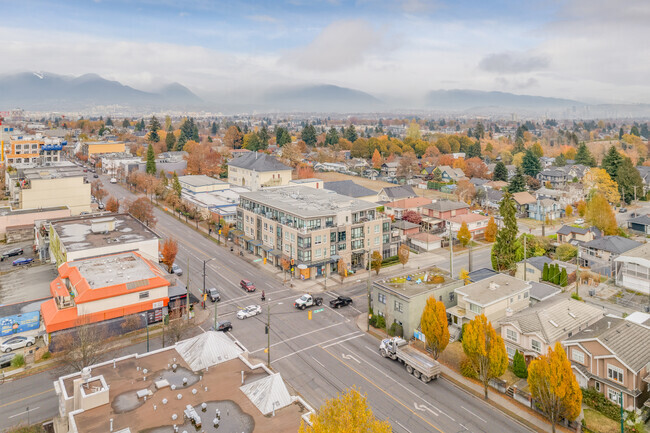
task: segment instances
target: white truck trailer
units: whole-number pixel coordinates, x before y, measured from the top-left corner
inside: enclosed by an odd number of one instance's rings
[[[404,364],[408,373],[412,374],[426,384],[432,379],[436,379],[439,377],[441,370],[439,363],[425,354],[410,346],[406,340],[398,337],[383,339],[379,347],[379,352],[381,356],[397,360]]]

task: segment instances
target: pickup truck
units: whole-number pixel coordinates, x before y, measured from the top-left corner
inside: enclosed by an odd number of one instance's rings
[[[404,364],[408,373],[412,374],[426,384],[432,379],[437,379],[441,372],[440,364],[426,354],[421,352],[413,347],[409,345],[407,341],[398,337],[385,339],[380,343],[379,352],[382,357],[389,358],[399,361]]]
[[[295,307],[303,310],[308,307],[314,306],[314,305],[318,306],[322,305],[323,299],[322,297],[315,297],[309,294],[304,294],[299,298],[295,300],[294,305]]]
[[[349,305],[353,303],[352,299],[349,297],[344,296],[340,296],[335,299],[331,300],[330,301],[330,307],[333,308],[340,308]]]

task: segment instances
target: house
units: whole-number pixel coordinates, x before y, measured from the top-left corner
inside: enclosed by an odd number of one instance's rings
[[[465,202],[446,200],[439,200],[423,206],[422,211],[423,218],[422,225],[425,231],[443,231],[446,227],[445,220],[458,215],[469,214],[469,206]]]
[[[496,190],[500,190],[507,187],[508,186],[508,182],[502,181],[494,181],[494,180],[485,184],[486,187]]]
[[[385,187],[381,189],[377,195],[377,202],[391,202],[402,199],[406,199],[418,196],[410,185],[403,185],[401,186],[397,186]]]
[[[583,388],[594,388],[616,404],[620,404],[621,394],[623,409],[631,411],[636,411],[648,405],[650,377],[650,327],[629,320],[607,316],[563,341],[563,344],[579,384]]]
[[[414,235],[420,232],[420,226],[405,220],[400,220],[391,224],[392,231],[398,231],[398,235],[400,239],[400,242],[406,242],[408,236]]]
[[[558,201],[548,198],[538,199],[534,203],[528,204],[528,217],[538,221],[544,221],[548,220],[553,221],[561,218],[564,212],[564,210]]]
[[[573,245],[577,245],[602,237],[602,232],[598,228],[591,226],[593,227],[586,228],[563,225],[557,232],[557,239],[558,243],[570,243]]]
[[[474,177],[470,179],[470,183],[472,183],[476,188],[481,187],[489,183],[490,181],[491,180],[480,178]]]
[[[228,162],[228,183],[234,185],[246,187],[252,191],[256,191],[264,187],[279,186],[287,185],[291,181],[292,173],[292,168],[280,162],[274,157],[265,153],[255,152],[250,152],[233,159]]]
[[[557,298],[552,300],[539,303],[503,319],[499,322],[501,326],[501,335],[505,343],[509,359],[513,359],[517,350],[524,355],[527,362],[547,353],[548,349],[554,346],[556,342],[561,341],[569,337],[601,319],[604,315],[603,309],[592,305],[569,298]]]
[[[429,233],[422,232],[414,234],[408,236],[408,240],[412,246],[416,247],[422,251],[432,251],[441,248],[441,244],[442,240],[439,236]]]
[[[386,162],[381,165],[380,174],[385,177],[395,177],[397,173],[397,170],[399,166],[398,162]]]
[[[529,306],[530,283],[504,274],[498,274],[493,276],[454,290],[457,296],[457,305],[446,309],[452,325],[459,328],[483,313],[494,326],[507,315],[523,310]]]
[[[515,201],[515,205],[517,214],[517,217],[524,218],[528,216],[528,206],[535,203],[536,199],[527,191],[512,193],[513,200]]]
[[[443,182],[457,182],[463,179],[466,179],[464,172],[459,168],[453,168],[449,166],[439,166]]]
[[[626,252],[643,244],[636,241],[619,236],[604,236],[585,243],[579,246],[578,258],[582,266],[590,267],[592,271],[604,275],[611,276],[615,269],[614,261],[617,257]]]
[[[545,301],[550,299],[554,296],[562,292],[562,291],[559,287],[550,285],[550,284],[539,282],[534,281],[530,281],[531,287],[530,292],[531,306],[539,302]]]
[[[414,198],[402,199],[387,203],[384,206],[384,211],[388,216],[393,216],[397,219],[400,219],[405,212],[410,211],[414,211],[418,213],[418,214],[422,214],[422,210],[423,206],[433,203],[431,199],[423,197],[412,197]]]
[[[616,284],[625,288],[650,295],[650,243],[646,243],[629,250],[618,256],[615,260],[615,270]]]
[[[561,170],[553,169],[547,169],[538,173],[537,178],[543,186],[549,184],[553,188],[561,188],[565,186],[569,179],[567,173]]]
[[[542,168],[547,168],[551,166],[552,166],[555,161],[555,158],[553,157],[547,157],[543,156],[539,158],[539,160],[542,166]]]
[[[650,191],[650,166],[638,166],[637,169],[642,179],[644,188],[643,189],[643,195],[647,194],[648,191]]]
[[[485,188],[485,196],[482,200],[481,204],[485,207],[492,209],[499,209],[500,203],[503,197],[504,192],[500,190],[491,188]]]
[[[452,233],[457,235],[463,223],[467,225],[473,239],[478,239],[484,236],[490,217],[479,214],[469,213],[468,214],[456,215],[445,220],[448,228],[450,226]]]
[[[534,257],[530,257],[517,263],[515,277],[529,281],[535,281],[539,282],[542,281],[543,269],[545,264],[550,267],[552,265],[558,265],[560,270],[565,269],[568,275],[569,275],[576,271],[577,267],[575,265],[565,262],[557,260],[553,260],[546,256],[538,256]],[[524,274],[524,268],[526,271]]]
[[[646,235],[650,235],[650,215],[641,215],[627,221],[627,225],[629,229]]]

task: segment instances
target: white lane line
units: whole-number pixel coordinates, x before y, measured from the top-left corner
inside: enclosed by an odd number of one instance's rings
[[[479,419],[485,423],[487,423],[487,421],[476,414],[463,406],[460,407],[462,408],[471,414],[475,417]]]
[[[327,308],[344,319],[345,319],[346,322],[349,322],[350,320],[350,319],[346,317],[334,309],[328,306],[325,307]]]
[[[398,421],[395,422],[404,430],[408,433],[413,433]]]
[[[317,363],[324,369],[326,369],[326,367],[319,361],[314,357],[312,355],[312,359]]]
[[[8,419],[11,419],[18,416],[25,414],[29,412],[32,412],[40,408],[41,407],[36,407],[34,408],[28,410],[30,411],[26,411],[19,413],[13,415],[8,417]]]
[[[437,417],[439,414],[434,412],[434,411],[425,404],[426,405],[418,405],[415,401],[414,404],[414,408],[419,411],[425,412],[426,411],[430,412],[432,414]]]
[[[301,334],[284,340],[273,344],[270,346],[273,347],[282,344],[286,343],[286,342],[312,334],[335,326],[341,325],[343,323],[336,323],[331,325]],[[266,349],[266,347],[250,352],[252,354]]]
[[[360,361],[352,355],[350,355],[342,353],[341,356],[344,359],[348,360],[352,360],[358,363],[359,364],[361,364],[361,361]]]
[[[321,345],[325,343],[328,343],[334,341],[338,339],[347,337],[353,334],[360,332],[361,331],[356,331],[337,337],[303,348],[276,359],[271,362],[274,363],[281,360],[294,355]]]
[[[347,341],[361,337],[362,337],[366,334],[361,334],[359,335],[353,336],[341,341],[335,342],[322,347],[324,349],[334,345],[340,344]]]

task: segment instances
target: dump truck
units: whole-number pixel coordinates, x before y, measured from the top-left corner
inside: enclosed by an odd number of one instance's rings
[[[379,352],[382,357],[389,358],[399,361],[404,364],[408,373],[412,374],[426,384],[432,379],[437,379],[441,371],[440,364],[436,361],[413,347],[404,339],[398,337],[394,337],[382,340],[379,347]]]

